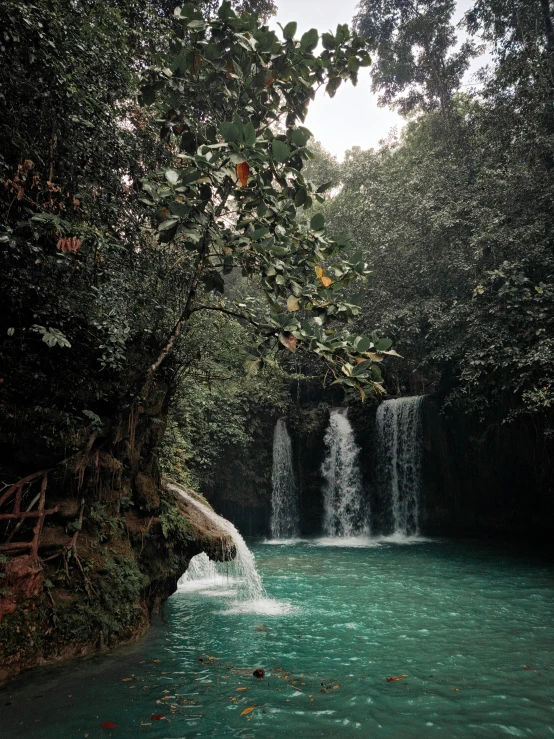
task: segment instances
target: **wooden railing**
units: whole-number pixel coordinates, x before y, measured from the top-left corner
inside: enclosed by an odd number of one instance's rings
[[[57,512],[58,508],[45,509],[47,484],[49,470],[42,470],[24,478],[9,487],[0,497],[0,508],[13,497],[13,507],[11,513],[0,513],[0,522],[12,520],[18,521],[16,525],[9,535],[4,543],[0,543],[0,552],[14,552],[29,550],[32,557],[37,558],[40,538],[46,516]],[[36,519],[36,523],[33,529],[33,537],[31,541],[13,541],[14,537],[22,526],[26,519]],[[21,511],[21,504],[23,492],[26,486],[40,482],[40,490],[32,500],[25,511]],[[38,508],[33,509],[38,502]]]

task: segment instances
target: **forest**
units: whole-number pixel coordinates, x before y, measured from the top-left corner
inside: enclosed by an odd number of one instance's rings
[[[117,682],[137,680],[141,656],[155,672],[143,677],[163,690],[165,649],[182,664],[179,680],[205,679],[244,692],[280,680],[297,702],[330,700],[341,726],[328,716],[286,718],[285,698],[235,693],[232,716],[217,705],[168,683],[174,704],[133,705],[133,720],[123,721],[123,687],[100,719],[67,712],[56,693],[28,720],[6,709],[10,737],[93,736],[289,736],[353,736],[385,724],[385,736],[434,736],[439,727],[451,736],[545,735],[552,715],[547,698],[552,682],[551,560],[525,547],[552,541],[554,505],[554,6],[550,0],[471,0],[458,23],[456,0],[362,0],[334,29],[318,29],[318,3],[307,0],[315,28],[273,23],[279,0],[199,0],[181,5],[167,0],[0,0],[0,685],[0,698],[21,703],[42,690],[38,667],[126,647],[120,660],[89,667]],[[457,725],[444,707],[410,704],[439,666],[421,665],[421,652],[403,661],[396,631],[382,637],[375,662],[384,674],[371,708],[348,708],[361,694],[331,660],[318,672],[316,653],[304,652],[287,668],[285,656],[309,647],[310,618],[299,604],[313,597],[307,583],[286,583],[289,553],[329,572],[318,593],[350,576],[354,590],[370,571],[376,582],[357,604],[365,616],[339,612],[345,652],[358,655],[387,607],[415,614],[434,566],[445,586],[471,569],[467,612],[459,632],[437,632],[439,652],[450,641],[469,651],[474,620],[483,615],[482,644],[498,644],[504,626],[511,635],[505,642],[540,688],[511,690],[511,707],[496,721],[493,687],[473,676],[510,670],[496,653],[439,680],[445,702],[474,689]],[[368,96],[365,73],[380,105],[396,111],[404,121],[374,148],[351,147],[340,160],[309,129],[309,105],[321,94],[339,104],[342,85]],[[249,636],[223,638],[225,617],[191,585],[222,575],[245,584],[242,605],[230,607],[229,627]],[[450,591],[426,605],[417,630],[435,629],[426,618],[463,609]],[[520,604],[501,626],[482,594],[497,587],[499,610]],[[82,704],[106,699],[81,677],[74,684]],[[388,568],[415,589],[404,595],[379,579]],[[171,629],[189,629],[192,647],[175,647]],[[391,710],[407,720],[386,718],[388,693],[404,687]],[[524,695],[534,704],[516,720],[513,714]],[[487,60],[470,79],[468,70],[486,52]],[[372,659],[360,679],[368,690]],[[518,629],[541,635],[527,644]],[[325,620],[318,634],[335,628]],[[279,647],[269,644],[279,628]]]

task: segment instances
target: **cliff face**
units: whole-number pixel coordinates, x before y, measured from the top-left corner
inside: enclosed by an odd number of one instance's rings
[[[163,511],[139,517],[134,510],[120,510],[118,514],[107,506],[96,506],[93,520],[85,518],[74,547],[70,549],[72,536],[66,533],[71,514],[78,512],[78,502],[65,499],[58,513],[53,515],[44,529],[36,559],[30,554],[2,556],[2,595],[0,599],[0,679],[4,679],[24,668],[88,654],[136,640],[148,630],[152,615],[160,611],[165,601],[176,589],[178,579],[187,568],[191,558],[201,552],[206,552],[212,559],[221,561],[235,556],[233,542],[196,508],[165,488],[158,490]]]
[[[422,526],[426,534],[512,534],[530,536],[551,534],[554,520],[554,450],[552,441],[541,426],[530,420],[523,419],[497,429],[483,437],[483,430],[463,415],[457,414],[447,417],[441,414],[438,398],[429,397],[423,405]]]
[[[152,615],[160,610],[194,555],[203,551],[217,561],[235,556],[233,542],[193,505],[161,484],[157,464],[158,452],[165,429],[168,388],[159,383],[125,418],[115,418],[86,439],[75,439],[75,447],[82,449],[62,462],[63,449],[22,443],[0,436],[0,480],[9,481],[0,492],[0,680],[26,667],[94,652],[138,639],[148,629]],[[28,475],[29,468],[40,471]]]
[[[254,443],[247,449],[230,446],[221,458],[221,471],[219,475],[213,475],[202,485],[202,492],[220,514],[232,522],[246,536],[270,536],[273,440],[275,426],[278,416],[268,414],[257,418],[257,433]],[[323,515],[321,467],[325,453],[324,438],[329,419],[329,405],[324,402],[314,402],[299,406],[290,404],[287,416],[287,426],[291,439],[295,472],[298,485],[301,533],[306,536],[320,534]]]

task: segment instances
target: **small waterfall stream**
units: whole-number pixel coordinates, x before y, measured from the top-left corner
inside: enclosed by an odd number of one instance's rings
[[[271,516],[271,534],[273,539],[289,539],[298,537],[299,533],[298,489],[295,478],[292,461],[292,450],[291,441],[284,418],[280,418],[276,424],[274,433],[273,450]]]
[[[183,488],[171,482],[168,487],[177,493],[230,536],[236,548],[236,558],[230,562],[214,563],[203,553],[193,557],[186,572],[178,582],[181,586],[192,581],[213,582],[220,582],[223,578],[237,588],[239,597],[243,600],[256,601],[265,598],[266,594],[259,574],[257,570],[254,557],[243,538],[233,524],[219,515],[187,493]]]
[[[368,503],[364,501],[362,480],[358,460],[360,450],[355,441],[353,430],[347,416],[347,409],[336,409],[331,411],[329,425],[324,440],[328,451],[322,466],[322,473],[324,480],[324,532],[329,537],[348,537],[369,535],[369,516]]]
[[[391,501],[394,533],[410,536],[419,534],[419,515],[421,448],[421,408],[423,396],[415,396],[384,401],[378,408],[376,422],[381,444],[381,458],[385,466],[386,482],[389,490]]]

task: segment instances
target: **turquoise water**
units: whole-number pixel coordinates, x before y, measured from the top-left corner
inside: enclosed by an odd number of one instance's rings
[[[270,599],[255,605],[252,612],[241,612],[233,599],[233,584],[223,581],[217,588],[176,593],[166,605],[167,623],[158,625],[142,643],[114,655],[32,673],[19,678],[0,693],[0,736],[9,738],[142,737],[149,739],[192,737],[365,737],[554,737],[554,596],[552,563],[520,546],[436,540],[402,544],[383,541],[379,546],[339,547],[308,541],[286,546],[259,543],[252,546]],[[251,676],[258,666],[267,671],[264,681]],[[102,729],[101,722],[117,722],[117,728]],[[386,678],[403,675],[403,680],[387,682]]]

